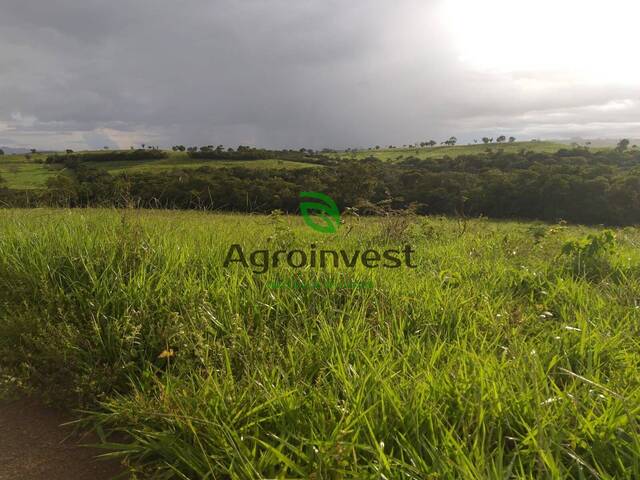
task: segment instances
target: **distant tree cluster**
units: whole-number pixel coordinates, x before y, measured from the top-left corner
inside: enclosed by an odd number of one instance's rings
[[[273,158],[273,153],[267,150],[254,148],[245,146],[240,146],[235,150],[231,148],[224,149],[222,145],[215,147],[210,145],[201,147],[199,150],[196,148],[189,151],[188,155],[193,158],[217,160],[255,160]]]
[[[508,137],[508,138],[504,135],[499,135],[495,140],[496,143],[503,143],[508,141],[508,143],[512,143],[516,142],[516,138],[512,136]],[[492,137],[482,137],[481,141],[485,144],[490,144],[494,142],[494,138]],[[474,142],[474,143],[478,143],[478,142],[477,138]]]
[[[506,142],[513,143],[516,141],[516,137],[511,136],[507,138],[505,135],[499,135],[495,140],[498,143],[502,143]],[[458,139],[454,136],[453,136],[448,139],[441,142],[441,145],[454,146],[458,143]],[[416,143],[416,146],[425,147],[432,147],[438,144],[433,140]],[[493,137],[482,137],[482,143],[489,144],[495,142]],[[474,143],[478,143],[478,139],[474,139]]]
[[[136,150],[128,150],[95,152],[75,153],[71,150],[67,150],[65,155],[57,154],[46,157],[45,163],[52,164],[78,164],[84,162],[98,162],[121,161],[129,161],[152,160],[167,158],[168,154],[164,151],[155,149],[148,150],[138,149]]]
[[[235,150],[232,148],[225,148],[221,145],[215,147],[211,145],[208,146],[187,148],[187,153],[189,157],[197,159],[212,160],[235,161],[251,161],[277,158],[283,160],[298,161],[306,163],[326,163],[326,159],[322,159],[322,155],[316,155],[312,149],[303,148],[296,150],[291,149],[287,150],[272,150],[262,149],[246,146],[238,146]]]

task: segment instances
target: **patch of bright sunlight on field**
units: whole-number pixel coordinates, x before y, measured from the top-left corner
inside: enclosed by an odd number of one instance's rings
[[[635,0],[611,0],[607,2],[591,0],[538,0],[534,1],[488,0],[481,2],[466,0],[445,0],[442,5],[441,19],[453,37],[456,50],[462,62],[477,70],[502,74],[536,72],[536,76],[543,74],[553,75],[552,80],[566,80],[600,84],[605,83],[634,84],[640,81],[640,64],[635,60],[637,41],[637,23],[640,16],[640,3]]]

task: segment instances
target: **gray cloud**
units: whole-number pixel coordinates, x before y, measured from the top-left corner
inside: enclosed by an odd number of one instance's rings
[[[341,147],[410,142],[453,135],[469,140],[490,131],[523,136],[617,135],[621,133],[638,134],[639,91],[627,86],[576,84],[553,75],[528,72],[508,75],[476,71],[461,63],[437,10],[441,0],[357,0],[349,2],[334,0],[117,0],[109,2],[93,0],[4,0],[0,6],[0,136],[10,144],[43,148],[73,148],[139,144],[249,144],[269,146]],[[530,82],[546,82],[546,89],[529,89]]]

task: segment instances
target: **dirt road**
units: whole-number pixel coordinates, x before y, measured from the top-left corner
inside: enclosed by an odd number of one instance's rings
[[[80,437],[76,436],[70,437],[71,429],[60,425],[70,420],[69,416],[29,401],[0,402],[0,480],[108,480],[123,471],[117,462],[105,462],[94,458],[104,452],[79,445],[95,443],[95,438],[90,436]]]

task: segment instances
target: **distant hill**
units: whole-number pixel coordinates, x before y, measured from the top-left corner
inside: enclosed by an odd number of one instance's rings
[[[332,159],[364,159],[372,156],[390,163],[395,163],[411,159],[425,159],[455,158],[462,155],[475,155],[492,152],[502,151],[506,153],[517,153],[523,150],[551,154],[573,143],[565,139],[565,142],[551,141],[528,141],[509,143],[478,144],[450,146],[385,148],[326,152],[326,156]],[[242,167],[250,169],[296,169],[320,167],[312,158],[292,161],[288,158],[279,158],[276,151],[273,158],[243,161],[233,160],[217,160],[193,158],[186,152],[167,151],[167,158],[151,160],[119,161],[88,161],[84,163],[88,166],[103,169],[114,175],[125,173],[152,173],[169,172],[176,169],[185,170],[203,167],[226,168]],[[9,188],[20,189],[33,189],[42,188],[48,179],[58,174],[65,167],[61,164],[46,164],[48,153],[39,151],[36,155],[26,155],[28,149],[2,148],[7,155],[0,159],[0,174]],[[92,153],[103,155],[110,153],[100,150]],[[592,144],[592,150],[603,148]]]
[[[454,158],[463,155],[472,155],[479,154],[489,151],[487,150],[496,151],[501,150],[508,153],[516,153],[522,150],[549,153],[557,152],[560,148],[565,148],[567,144],[554,141],[524,141],[520,142],[509,143],[473,144],[461,144],[453,146],[415,147],[390,147],[345,151],[339,152],[338,156],[342,158],[347,158],[362,159],[371,156],[373,156],[381,160],[393,162],[403,160],[409,157],[422,159],[433,158],[440,158],[447,156]]]

